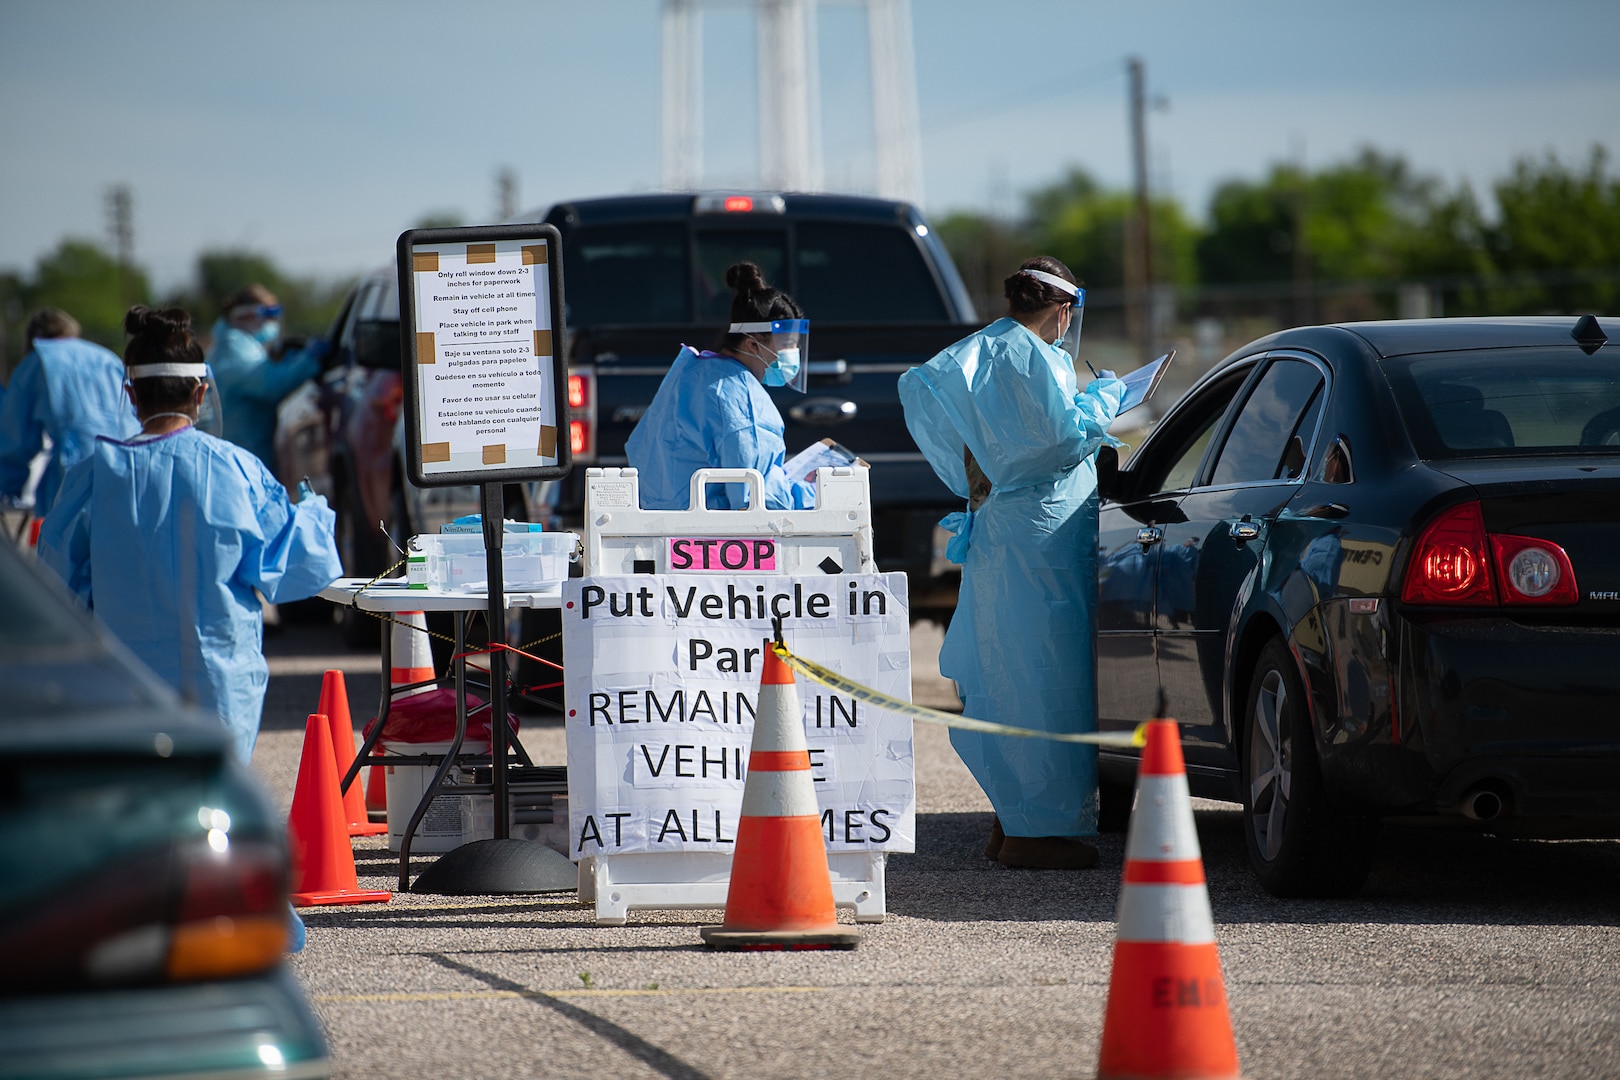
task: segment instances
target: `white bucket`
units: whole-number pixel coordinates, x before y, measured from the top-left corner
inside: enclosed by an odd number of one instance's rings
[[[405,830],[422,797],[431,783],[436,770],[435,765],[387,765],[387,810],[389,851],[400,851]],[[450,851],[477,838],[466,834],[464,827],[464,804],[472,796],[441,794],[429,806],[412,838],[412,853],[434,853]],[[388,744],[383,751],[385,756],[405,756],[448,753],[453,744],[449,741],[424,743]],[[466,740],[462,743],[461,754],[489,754],[489,743]],[[460,778],[460,769],[452,768],[446,778],[446,787],[452,787]]]

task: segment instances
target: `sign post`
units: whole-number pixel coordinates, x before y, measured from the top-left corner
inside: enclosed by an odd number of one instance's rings
[[[397,241],[408,474],[419,487],[478,484],[488,576],[488,636],[492,646],[507,639],[502,559],[505,484],[562,478],[570,470],[560,234],[548,224],[408,230]],[[523,844],[521,854],[512,847],[508,813],[506,656],[497,648],[489,654],[491,712],[493,840],[466,845],[448,854],[417,880],[417,891],[492,894],[550,890],[542,852],[555,855],[542,845]]]

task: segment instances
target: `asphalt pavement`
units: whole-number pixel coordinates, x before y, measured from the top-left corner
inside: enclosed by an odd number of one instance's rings
[[[697,927],[719,921],[720,911],[632,912],[629,926],[602,927],[575,897],[439,897],[396,894],[387,905],[305,909],[309,946],[290,962],[327,1029],[338,1077],[933,1077],[1095,1076],[1124,836],[1103,836],[1101,867],[1083,872],[1012,871],[982,857],[991,809],[937,726],[917,725],[918,852],[889,858],[887,921],[866,927],[855,952],[714,954],[701,947]],[[1620,843],[1529,842],[1429,830],[1385,828],[1369,885],[1351,901],[1280,901],[1263,892],[1249,874],[1237,807],[1196,801],[1196,816],[1240,1058],[1245,1077],[1599,1077],[1620,1075]],[[306,714],[314,709],[324,668],[345,669],[357,727],[373,714],[380,687],[376,655],[347,652],[326,628],[291,626],[266,642],[272,668],[265,723],[253,764],[284,810],[290,802]],[[929,622],[913,627],[914,696],[932,704],[952,698],[933,664],[941,633]],[[363,887],[394,888],[397,863],[380,837],[354,842]],[[527,718],[523,742],[539,763],[563,762],[561,721]]]

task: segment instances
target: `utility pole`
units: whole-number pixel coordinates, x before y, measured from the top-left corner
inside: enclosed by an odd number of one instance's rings
[[[517,217],[518,209],[517,174],[511,167],[502,167],[497,172],[496,178],[497,198],[497,220],[501,222],[511,222]]]
[[[1146,103],[1144,65],[1140,57],[1129,57],[1128,62],[1130,134],[1136,209],[1126,247],[1126,276],[1128,329],[1137,343],[1141,363],[1150,362],[1154,357],[1152,236],[1151,231],[1149,181],[1146,136]]]
[[[119,276],[119,296],[122,306],[126,309],[134,304],[136,299],[133,295],[133,223],[131,190],[127,184],[118,184],[109,188],[106,194],[106,210]]]
[[[867,11],[877,169],[877,195],[917,203],[922,201],[922,160],[915,76],[915,63],[909,0],[866,0]]]

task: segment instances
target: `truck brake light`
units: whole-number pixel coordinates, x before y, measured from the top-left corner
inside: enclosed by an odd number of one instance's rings
[[[589,394],[590,387],[584,375],[575,373],[568,376],[568,403],[571,409],[578,409],[587,407],[590,403]]]

